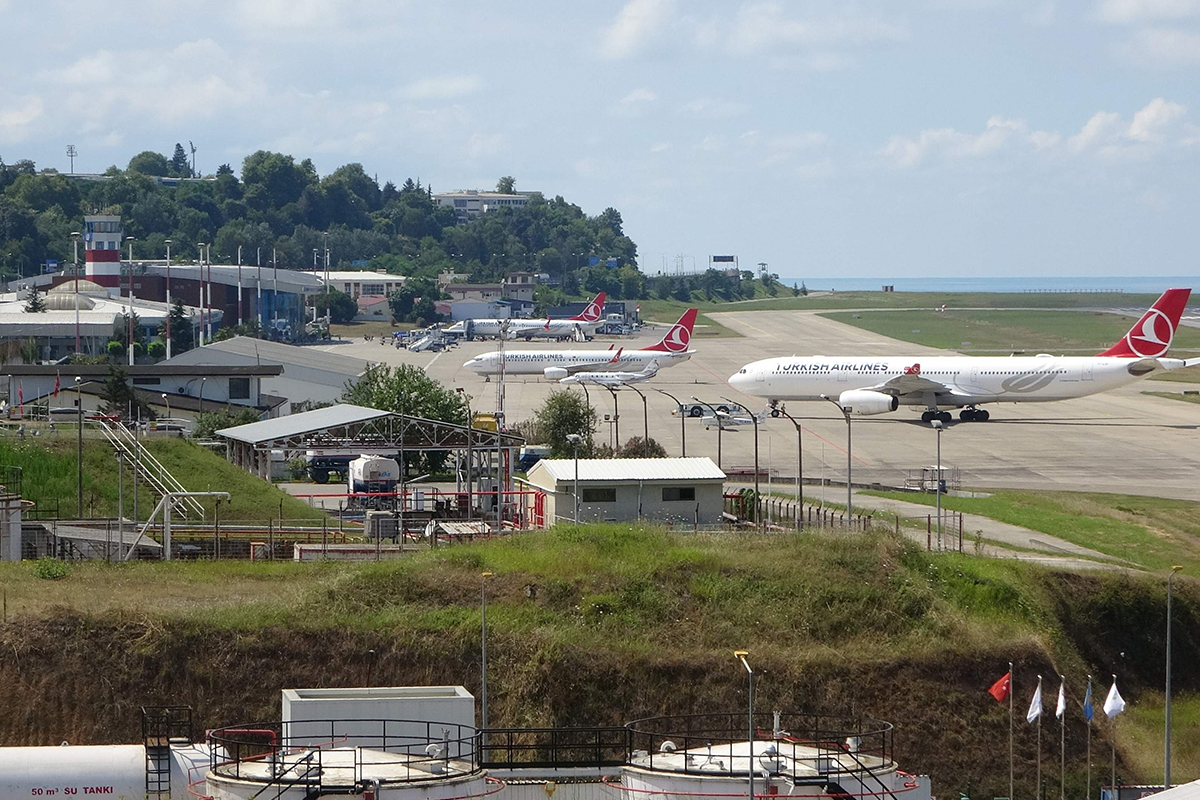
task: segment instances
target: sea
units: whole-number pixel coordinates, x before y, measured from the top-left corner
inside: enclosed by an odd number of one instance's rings
[[[1087,292],[1137,293],[1157,294],[1168,288],[1200,287],[1200,276],[1115,276],[1093,277],[1013,277],[1009,276],[983,277],[968,277],[856,278],[848,277],[781,277],[780,282],[787,287],[804,284],[808,290],[867,291],[880,291],[885,286],[893,286],[896,292],[1080,293]]]

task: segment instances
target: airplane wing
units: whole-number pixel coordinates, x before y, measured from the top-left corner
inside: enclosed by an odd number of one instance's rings
[[[892,378],[882,383],[860,388],[871,391],[875,391],[900,397],[908,395],[932,393],[936,395],[964,397],[969,396],[961,390],[941,382],[923,376],[919,373],[906,373]]]
[[[599,360],[586,363],[581,363],[563,367],[566,371],[568,376],[584,371],[600,371],[608,369],[615,369],[621,355],[623,351],[623,347],[616,351],[611,359]]]

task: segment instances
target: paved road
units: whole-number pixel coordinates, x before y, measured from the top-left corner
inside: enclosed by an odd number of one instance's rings
[[[989,406],[993,419],[986,423],[951,423],[943,435],[943,464],[960,468],[965,486],[1114,492],[1191,499],[1200,480],[1200,405],[1143,395],[1144,390],[1173,391],[1183,387],[1169,383],[1143,382],[1101,395],[1056,403]],[[725,396],[761,409],[761,400],[739,396],[725,380],[749,360],[796,353],[829,355],[870,353],[922,356],[944,352],[895,340],[802,311],[757,311],[713,314],[714,319],[743,337],[709,338],[698,327],[692,343],[698,352],[690,361],[664,370],[642,387],[647,396],[649,430],[674,456],[682,451],[681,421],[670,414],[674,403],[653,390],[656,386],[685,400],[693,395],[714,402]],[[891,414],[854,420],[854,480],[896,485],[935,458],[935,433],[909,408]],[[440,354],[410,353],[358,340],[325,348],[374,361],[417,364],[447,386],[467,388],[477,411],[495,408],[496,386],[460,366],[473,355],[494,350],[495,342],[472,342]],[[788,410],[803,420],[804,474],[809,478],[846,479],[845,422],[827,402],[790,403]],[[760,458],[779,476],[795,476],[796,433],[787,419],[770,419],[760,427]],[[506,407],[510,421],[526,420],[557,385],[534,376],[520,376],[506,381]],[[721,463],[726,468],[753,465],[753,429],[721,433]],[[687,454],[717,457],[718,433],[693,420],[685,420]],[[625,390],[620,395],[620,438],[642,434],[641,398]],[[590,398],[602,418],[598,437],[608,440],[613,403],[607,391],[593,388]],[[633,346],[655,342],[659,335],[649,330],[634,339],[602,337],[588,347]],[[539,347],[521,342],[506,345],[514,350]]]

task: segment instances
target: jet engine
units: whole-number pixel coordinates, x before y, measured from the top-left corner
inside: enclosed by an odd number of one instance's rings
[[[568,370],[560,367],[546,367],[543,372],[544,377],[549,380],[560,380],[568,376]]]
[[[885,413],[897,410],[899,403],[896,396],[880,392],[868,390],[851,390],[840,393],[838,404],[846,411],[858,415],[872,415]]]

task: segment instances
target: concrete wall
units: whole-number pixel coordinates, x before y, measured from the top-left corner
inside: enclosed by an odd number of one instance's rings
[[[586,488],[616,488],[616,502],[580,503],[580,521],[621,521],[645,519],[686,523],[713,524],[719,522],[723,506],[723,483],[714,481],[683,481],[628,483],[597,482],[581,482],[581,498]],[[573,519],[574,497],[573,483],[569,481],[558,484],[556,492],[547,491],[547,521]],[[694,486],[696,501],[663,501],[662,496],[663,487]]]

